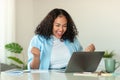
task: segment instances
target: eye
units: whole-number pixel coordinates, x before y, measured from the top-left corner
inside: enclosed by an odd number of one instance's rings
[[[57,27],[60,27],[60,25],[58,24],[54,25]]]
[[[67,27],[67,25],[62,26],[65,27]]]
[[[63,27],[67,27],[67,25],[63,25]]]

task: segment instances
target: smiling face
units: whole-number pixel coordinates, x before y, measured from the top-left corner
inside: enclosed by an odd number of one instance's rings
[[[65,32],[66,32],[67,28],[67,20],[65,16],[61,15],[59,16],[55,19],[55,20],[53,24],[53,34],[55,37],[60,39]]]

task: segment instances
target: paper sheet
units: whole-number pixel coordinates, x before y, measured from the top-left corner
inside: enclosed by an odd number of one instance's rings
[[[84,72],[82,73],[73,73],[74,76],[90,76],[94,77],[103,76],[113,76],[113,73],[100,73],[102,74],[88,72]]]

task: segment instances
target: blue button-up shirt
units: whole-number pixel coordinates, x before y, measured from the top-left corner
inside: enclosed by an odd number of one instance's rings
[[[42,70],[48,70],[50,65],[51,52],[53,45],[53,36],[50,37],[50,39],[46,39],[42,36],[38,35],[35,35],[32,39],[29,46],[28,51],[28,68],[30,71],[30,64],[34,56],[33,55],[31,52],[32,47],[35,47],[39,49],[40,51],[40,64],[39,69]],[[76,37],[74,40],[74,42],[69,42],[71,41],[65,40],[64,42],[68,49],[71,55],[73,54],[71,53],[78,51],[82,51],[83,48],[82,47],[80,43]]]

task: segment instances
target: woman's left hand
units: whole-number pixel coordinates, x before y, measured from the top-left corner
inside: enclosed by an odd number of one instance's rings
[[[85,48],[85,51],[89,52],[93,52],[95,49],[95,48],[94,44],[90,44],[89,46]]]

